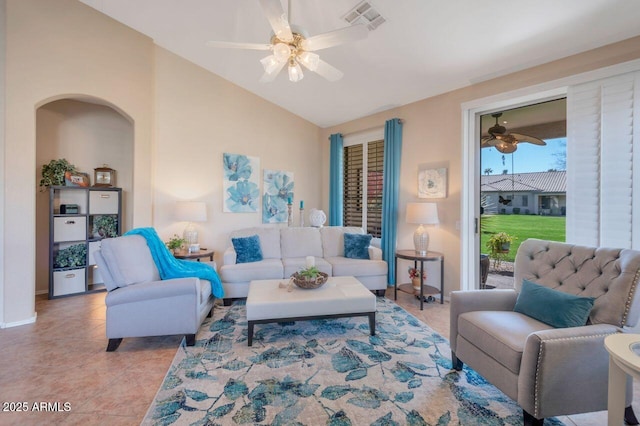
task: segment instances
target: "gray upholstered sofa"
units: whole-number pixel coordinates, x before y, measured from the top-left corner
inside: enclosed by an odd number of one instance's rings
[[[548,417],[598,411],[607,409],[608,371],[609,358],[603,342],[607,335],[623,332],[626,326],[636,326],[640,313],[638,283],[640,275],[640,251],[586,247],[563,243],[529,239],[521,244],[515,260],[515,290],[484,290],[452,292],[450,338],[453,368],[460,370],[464,362],[518,403],[523,410],[525,424],[542,425],[543,419]],[[548,288],[583,297],[596,298],[584,313],[585,325],[557,328],[515,310],[517,303],[526,307],[526,300],[517,301],[524,279],[545,287],[535,287],[545,293],[549,293]],[[635,419],[631,405],[631,386],[628,382],[625,418],[632,423]],[[570,312],[571,308],[555,311],[544,306],[544,302],[531,305],[528,309],[548,309],[552,315]],[[549,294],[543,300],[550,300]]]
[[[185,335],[187,345],[194,345],[195,336],[203,320],[212,313],[214,301],[210,281],[194,278],[181,278],[161,280],[145,238],[139,235],[128,235],[120,237],[105,239],[101,241],[101,249],[93,254],[108,292],[105,299],[106,307],[106,335],[109,340],[107,351],[115,351],[123,338],[168,335]]]
[[[380,247],[369,246],[368,250],[370,259],[354,259],[344,257],[344,233],[364,234],[363,229],[356,227],[345,227],[329,226],[320,228],[308,227],[255,227],[233,231],[229,238],[229,245],[224,254],[220,274],[225,293],[225,303],[229,303],[232,298],[247,298],[249,281],[264,279],[281,279],[290,277],[293,273],[305,267],[306,256],[314,256],[317,269],[332,276],[354,276],[369,289],[383,294],[387,287],[387,264],[383,259]],[[236,263],[236,253],[231,242],[231,238],[253,236],[258,235],[263,256],[263,260],[247,263]]]

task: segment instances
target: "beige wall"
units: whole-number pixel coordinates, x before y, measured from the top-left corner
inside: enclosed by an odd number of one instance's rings
[[[151,225],[151,164],[149,160],[151,149],[153,98],[153,44],[150,39],[102,15],[96,11],[74,0],[7,0],[6,109],[6,142],[4,172],[9,178],[4,186],[4,204],[12,208],[4,210],[4,265],[1,285],[4,291],[4,314],[0,321],[12,325],[34,320],[35,276],[35,201],[37,189],[36,174],[36,108],[53,100],[88,96],[100,99],[116,108],[133,122],[135,143],[134,160],[134,189],[136,196],[133,208],[134,225]]]
[[[156,128],[154,150],[154,225],[161,237],[166,239],[175,233],[181,235],[186,223],[174,220],[173,208],[177,200],[195,200],[207,202],[208,222],[196,224],[201,246],[215,249],[217,262],[228,245],[228,233],[234,229],[262,224],[261,210],[256,213],[222,213],[222,153],[241,154],[258,157],[260,161],[260,182],[263,169],[293,171],[295,184],[294,192],[296,201],[304,200],[307,214],[311,207],[321,207],[321,146],[317,143],[320,128],[159,47],[156,50]]]
[[[431,237],[430,249],[445,253],[445,295],[460,288],[461,256],[460,234],[457,226],[461,218],[462,164],[462,103],[550,81],[595,69],[640,58],[640,36],[625,41],[478,84],[413,103],[405,106],[322,130],[320,140],[323,145],[323,160],[328,165],[329,151],[328,136],[334,133],[351,134],[384,124],[385,120],[395,117],[404,119],[403,136],[402,168],[400,190],[397,248],[413,248],[412,236],[415,226],[404,223],[407,202],[417,201],[417,175],[418,165],[424,163],[448,165],[449,186],[447,199],[437,199],[440,222],[440,227],[428,229]],[[328,168],[324,167],[322,181],[327,183],[323,189],[323,205],[328,207]],[[406,264],[401,264],[398,269],[400,282],[407,282]],[[436,278],[432,272],[430,280]],[[434,272],[432,266],[429,271]]]
[[[226,237],[230,229],[262,224],[260,214],[222,214],[222,152],[240,153],[259,157],[261,168],[294,171],[296,200],[304,199],[307,209],[321,205],[321,148],[318,142],[318,127],[154,45],[151,40],[74,0],[7,0],[7,65],[7,84],[6,141],[6,159],[2,163],[10,180],[0,188],[0,202],[13,207],[1,210],[5,220],[1,229],[4,267],[0,279],[0,295],[4,292],[0,323],[10,327],[35,320],[34,304],[36,272],[36,199],[38,192],[38,170],[44,160],[36,158],[36,110],[58,99],[96,100],[119,111],[133,126],[133,201],[127,204],[127,211],[133,215],[128,227],[155,226],[163,238],[181,232],[185,224],[176,223],[172,216],[173,203],[180,199],[204,200],[208,207],[208,222],[199,225],[201,245],[216,249],[218,260],[226,245]],[[95,158],[83,156],[76,161],[81,168],[92,170]],[[54,127],[60,112],[45,108],[41,111]],[[72,126],[66,134],[80,134],[82,126]],[[112,163],[120,178],[126,166],[119,168]]]
[[[6,34],[6,0],[0,0],[0,94],[4,94],[6,89],[5,80],[5,70],[6,64],[5,60]],[[0,271],[4,271],[5,270],[4,249],[5,234],[4,230],[5,190],[5,173],[0,172]],[[0,96],[0,164],[4,171],[5,157],[5,117],[6,111],[5,104],[6,96]],[[0,326],[3,323],[5,299],[4,294],[4,274],[0,272]]]
[[[446,292],[460,287],[460,242],[456,224],[460,219],[461,165],[461,103],[468,101],[640,57],[640,37],[631,40],[388,111],[321,131],[311,124],[155,46],[152,41],[75,0],[0,0],[0,9],[6,1],[6,63],[1,67],[6,70],[5,133],[0,132],[0,148],[4,145],[3,172],[0,176],[0,220],[4,218],[0,232],[2,265],[0,279],[0,324],[16,325],[34,320],[35,264],[36,132],[36,108],[57,99],[90,97],[100,99],[122,113],[133,123],[133,226],[156,226],[164,238],[183,227],[172,219],[171,209],[176,199],[197,199],[207,202],[209,221],[199,226],[202,244],[221,251],[226,244],[223,240],[230,229],[261,224],[260,214],[222,214],[221,159],[223,151],[260,157],[262,168],[290,170],[295,174],[297,200],[305,199],[307,208],[327,207],[328,179],[328,134],[336,132],[351,133],[382,125],[391,116],[405,119],[398,247],[410,247],[413,227],[404,223],[404,205],[416,197],[417,165],[425,162],[449,165],[449,197],[439,201],[441,227],[432,230],[432,248],[445,252]]]

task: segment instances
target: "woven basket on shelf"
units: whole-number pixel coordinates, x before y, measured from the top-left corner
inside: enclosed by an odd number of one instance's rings
[[[306,289],[313,289],[318,288],[327,282],[328,274],[321,272],[319,272],[315,279],[311,279],[298,275],[300,273],[296,272],[290,276],[293,280],[293,281],[299,288]]]

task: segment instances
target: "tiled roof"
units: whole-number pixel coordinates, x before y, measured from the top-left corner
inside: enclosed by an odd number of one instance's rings
[[[551,172],[537,172],[496,175],[483,175],[481,178],[481,192],[500,192],[504,191],[523,192],[558,193],[562,193],[566,192],[566,171],[555,171]]]

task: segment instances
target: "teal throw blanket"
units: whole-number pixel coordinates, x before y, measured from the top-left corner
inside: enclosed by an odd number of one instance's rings
[[[212,293],[216,298],[224,298],[224,291],[219,277],[214,268],[207,264],[203,263],[177,259],[171,254],[165,245],[161,240],[154,228],[136,228],[127,232],[125,235],[140,235],[144,237],[151,252],[154,261],[159,271],[161,279],[165,279],[195,277],[202,279],[207,280],[211,283]]]

